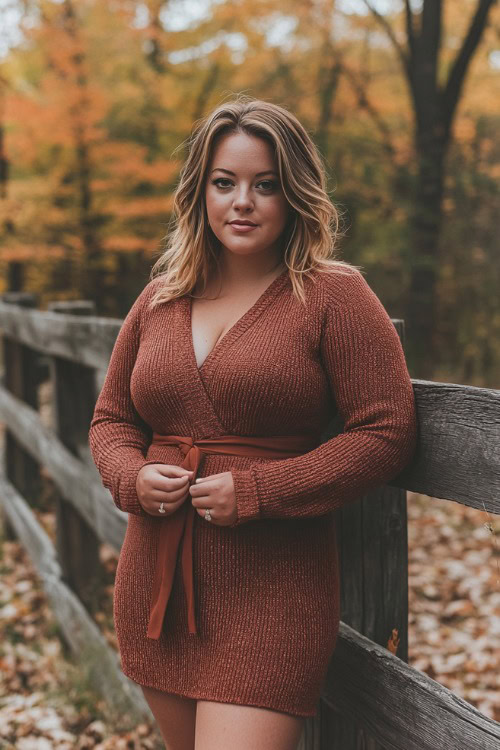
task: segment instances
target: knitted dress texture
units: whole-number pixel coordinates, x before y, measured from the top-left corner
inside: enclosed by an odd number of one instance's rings
[[[149,310],[148,303],[162,278],[151,280],[133,303],[117,337],[89,431],[89,442],[94,462],[117,507],[128,514],[128,524],[117,567],[113,602],[114,618],[123,672],[135,682],[186,697],[263,707],[302,717],[314,716],[338,635],[340,590],[334,511],[396,476],[411,459],[416,445],[417,425],[414,394],[399,337],[383,305],[359,271],[350,268],[349,273],[317,273],[305,282],[306,306],[295,297],[287,270],[275,279],[197,368],[191,329],[191,298],[187,295]],[[233,526],[219,526],[195,513],[193,533],[193,576],[198,633],[190,633],[180,563],[177,567],[159,640],[146,637],[159,531],[165,517],[148,514],[137,501],[136,478],[142,465],[158,463],[181,465],[183,456],[178,446],[151,444],[152,432],[191,437],[195,440],[226,435],[247,436],[320,435],[337,413],[343,421],[343,432],[300,456],[282,459],[206,454],[198,472],[198,477],[232,471],[238,516]]]

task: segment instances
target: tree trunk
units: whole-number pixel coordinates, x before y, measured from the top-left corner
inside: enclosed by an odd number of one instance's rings
[[[409,363],[413,377],[431,379],[438,354],[436,338],[436,320],[437,304],[436,293],[439,274],[439,241],[442,222],[442,209],[444,170],[444,162],[446,147],[436,128],[430,127],[427,132],[416,134],[416,148],[418,168],[414,197],[413,209],[410,221],[410,281],[406,317],[409,322],[407,336],[412,348]]]
[[[409,265],[410,279],[406,318],[408,329],[408,362],[413,377],[431,379],[437,362],[436,329],[436,299],[439,270],[439,242],[442,217],[442,205],[445,155],[452,138],[452,125],[468,68],[486,27],[490,10],[497,0],[478,0],[462,43],[454,59],[445,82],[440,83],[438,73],[440,64],[439,57],[442,40],[442,12],[443,0],[424,0],[420,11],[412,11],[410,0],[405,0],[406,44],[402,45],[387,18],[376,9],[369,0],[363,1],[386,32],[401,62],[408,84],[414,108],[415,124],[415,148],[417,160],[417,175],[410,229]]]
[[[78,47],[72,58],[74,66],[74,85],[78,88],[79,96],[70,110],[75,152],[75,178],[77,186],[77,218],[83,250],[83,262],[79,264],[77,286],[82,297],[97,302],[104,293],[103,274],[101,262],[102,253],[95,226],[96,217],[93,211],[93,199],[91,185],[91,173],[92,169],[90,148],[85,131],[85,125],[89,103],[88,86],[84,55]],[[79,33],[77,16],[71,0],[66,0],[64,6],[64,22],[69,37],[73,40],[77,40]]]

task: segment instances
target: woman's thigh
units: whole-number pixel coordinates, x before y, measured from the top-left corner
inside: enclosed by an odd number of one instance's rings
[[[279,712],[257,707],[198,700],[196,716],[195,750],[253,750],[296,750],[303,728],[303,719]]]
[[[166,750],[194,750],[196,711],[196,700],[182,697],[154,689],[150,687],[141,686],[145,698],[155,718],[166,745]]]

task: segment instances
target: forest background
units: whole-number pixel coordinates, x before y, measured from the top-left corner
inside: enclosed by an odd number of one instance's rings
[[[345,233],[340,244],[340,256],[360,266],[392,317],[406,320],[406,355],[412,376],[500,389],[500,266],[497,242],[500,164],[499,113],[500,91],[500,11],[494,0],[47,0],[0,0],[0,292],[22,290],[36,293],[40,310],[51,300],[91,299],[100,314],[123,318],[148,279],[168,228],[173,194],[184,155],[184,143],[195,120],[238,91],[285,105],[297,114],[316,142],[328,168],[330,196],[344,215]],[[480,510],[412,493],[408,499],[409,569],[409,662],[490,716],[500,722],[498,647],[499,518]],[[89,693],[80,668],[68,667],[60,657],[64,642],[36,574],[19,542],[5,539],[0,518],[0,642],[0,731],[18,748],[47,737],[51,747],[151,748],[149,729],[142,725],[119,740],[108,724],[109,709]],[[117,647],[112,617],[112,593],[118,555],[106,545],[100,547],[106,583],[93,616],[110,645]],[[56,489],[48,477],[32,511],[56,545]],[[51,428],[54,410],[50,381],[41,385],[41,415]]]
[[[171,216],[172,197],[184,155],[184,143],[194,122],[233,93],[241,92],[288,106],[308,128],[328,167],[330,196],[344,216],[339,256],[359,266],[393,318],[405,318],[407,355],[411,376],[500,388],[500,267],[497,238],[500,165],[499,113],[500,89],[500,12],[495,0],[195,0],[24,0],[1,0],[0,45],[0,292],[22,290],[36,293],[40,308],[55,299],[93,299],[99,314],[123,317],[148,279],[151,266],[160,254]]]

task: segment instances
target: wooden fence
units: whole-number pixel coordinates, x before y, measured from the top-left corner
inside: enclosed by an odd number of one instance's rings
[[[339,636],[316,717],[305,721],[299,750],[499,750],[500,725],[434,680],[408,665],[408,566],[406,494],[408,490],[500,514],[500,391],[447,383],[413,380],[419,423],[419,443],[413,462],[395,480],[336,512],[341,572],[341,620]],[[0,498],[7,524],[25,546],[41,578],[64,636],[89,678],[105,697],[111,710],[136,722],[152,716],[138,686],[122,674],[116,652],[108,645],[90,613],[100,582],[99,544],[104,541],[118,551],[124,537],[128,516],[117,509],[108,490],[104,488],[89,453],[88,432],[96,399],[122,320],[95,317],[93,306],[87,301],[50,304],[47,312],[37,311],[33,295],[7,292],[0,300],[4,372],[0,390],[0,420],[5,424],[4,468],[0,474]],[[55,546],[32,513],[39,495],[41,466],[50,475],[59,495],[56,502],[57,533]],[[48,428],[39,413],[38,386],[48,379],[52,388],[52,426]],[[338,434],[343,426],[334,419],[322,439]],[[396,655],[387,648],[394,630],[399,640]],[[393,321],[399,333],[403,337],[403,321]]]

